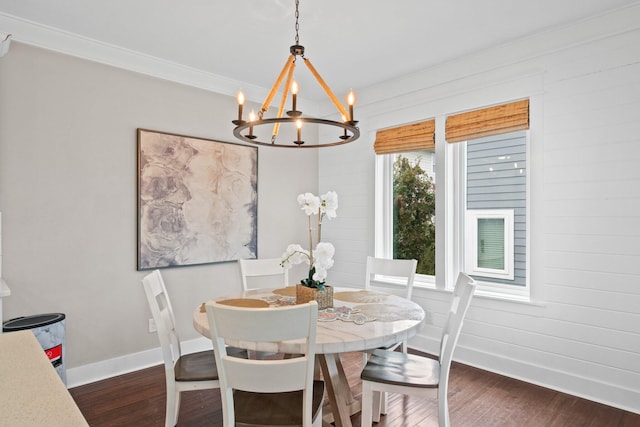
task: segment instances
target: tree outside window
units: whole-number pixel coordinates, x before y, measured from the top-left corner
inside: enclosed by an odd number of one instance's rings
[[[435,252],[436,248],[435,235],[435,185],[433,180],[421,166],[421,159],[420,155],[412,161],[403,155],[398,155],[393,166],[393,257],[400,259],[414,259],[418,260],[417,273],[427,275],[435,275]]]

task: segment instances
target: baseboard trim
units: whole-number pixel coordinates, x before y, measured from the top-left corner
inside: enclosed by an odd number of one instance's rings
[[[163,363],[161,349],[155,348],[131,354],[81,366],[73,368],[67,370],[66,374],[67,380],[67,387],[71,388],[117,376],[158,365]],[[181,342],[182,350],[187,353],[211,349],[212,345],[210,340],[203,337]]]
[[[498,354],[482,351],[469,347],[458,345],[453,359],[460,363],[500,375],[533,384],[556,391],[599,403],[626,411],[640,414],[640,390],[631,390],[622,388],[613,384],[605,383],[581,376],[572,375],[546,366],[534,365]],[[423,336],[416,336],[409,342],[409,346],[415,350],[431,354],[437,354],[439,341]],[[554,382],[543,382],[534,378],[552,378]]]

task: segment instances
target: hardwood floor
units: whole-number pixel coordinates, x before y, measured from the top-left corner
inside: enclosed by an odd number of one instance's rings
[[[449,388],[449,400],[451,423],[453,427],[540,426],[549,427],[572,426],[607,427],[611,426],[628,427],[640,427],[640,414],[631,413],[484,371],[465,365],[454,363],[452,367]],[[140,426],[163,426],[165,401],[164,372],[162,366],[158,366],[71,389],[69,390],[91,427]],[[437,426],[437,402],[398,395],[390,395],[388,415],[382,417],[378,427],[426,427]],[[219,390],[191,391],[183,394],[178,427],[222,426],[222,414]],[[359,396],[361,392],[359,377],[361,366],[361,352],[343,355],[343,364],[355,394]],[[352,421],[354,426],[360,426],[360,415],[354,415]]]

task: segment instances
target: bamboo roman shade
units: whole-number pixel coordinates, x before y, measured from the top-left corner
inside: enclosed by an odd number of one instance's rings
[[[446,124],[446,140],[449,142],[458,142],[488,136],[506,133],[520,130],[529,129],[529,99],[515,102],[463,113],[447,117]]]
[[[435,119],[425,121],[383,130],[377,131],[374,146],[375,154],[388,154],[411,151],[435,149]]]

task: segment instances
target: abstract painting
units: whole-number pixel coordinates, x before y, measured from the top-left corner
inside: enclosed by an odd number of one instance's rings
[[[138,270],[221,262],[256,257],[257,247],[257,147],[253,147],[143,129],[138,129]]]

